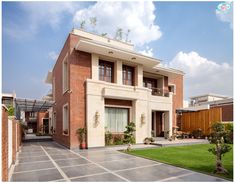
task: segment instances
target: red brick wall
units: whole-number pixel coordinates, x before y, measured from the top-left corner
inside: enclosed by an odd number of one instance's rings
[[[172,112],[173,126],[176,126],[177,119],[176,110],[178,108],[182,108],[183,106],[183,77],[182,75],[178,75],[174,78],[169,78],[169,83],[177,85],[176,86],[176,94],[173,94],[173,107]]]
[[[72,35],[70,35],[70,53],[69,57],[70,69],[70,90],[71,88],[72,92],[70,95],[70,146],[71,148],[78,147],[79,145],[78,137],[76,133],[77,128],[82,128],[86,126],[86,80],[87,78],[91,78],[91,54],[89,53],[79,51],[75,51],[74,48],[78,41],[78,36]]]
[[[70,36],[68,36],[66,41],[61,52],[53,69],[53,73],[52,74],[55,79],[55,92],[54,90],[55,96],[55,104],[53,107],[53,112],[56,112],[56,129],[54,134],[53,135],[53,139],[59,143],[67,147],[69,147],[69,136],[63,135],[63,105],[70,102],[69,99],[69,93],[67,93],[63,94],[62,82],[63,80],[63,69],[62,71],[63,65],[63,60],[66,55],[69,51],[70,40]],[[68,67],[68,71],[70,72],[70,70]]]
[[[38,112],[37,117],[37,132],[41,131],[40,130],[40,128],[43,124],[43,119],[45,118],[49,118],[49,113],[47,112]]]
[[[8,181],[8,116],[7,111],[3,106],[2,108],[2,181]]]
[[[74,48],[78,41],[78,36],[70,34],[67,39],[57,61],[53,70],[53,77],[55,77],[55,98],[56,104],[53,109],[56,114],[56,131],[53,136],[54,140],[66,146],[71,148],[78,147],[79,143],[76,131],[79,128],[85,127],[86,106],[86,84],[85,82],[87,78],[91,78],[91,54],[83,52],[77,51]],[[72,93],[67,92],[63,94],[63,82],[62,84],[63,78],[63,60],[68,52],[68,71],[69,75],[68,80],[69,82],[68,87]],[[63,135],[63,105],[68,104],[69,110],[69,135]]]

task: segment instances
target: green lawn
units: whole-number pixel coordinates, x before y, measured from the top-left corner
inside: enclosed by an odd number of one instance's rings
[[[200,145],[183,146],[177,147],[167,147],[150,149],[138,150],[133,150],[129,153],[133,155],[139,156],[154,160],[181,167],[209,174],[215,175],[213,173],[215,165],[215,157],[212,153],[208,152],[208,148],[212,146],[211,144],[204,144]],[[232,150],[226,154],[225,155],[222,160],[223,160],[224,167],[229,171],[229,175],[221,175],[222,177],[232,180],[233,178],[233,152]],[[216,176],[220,176],[220,175],[216,175]]]

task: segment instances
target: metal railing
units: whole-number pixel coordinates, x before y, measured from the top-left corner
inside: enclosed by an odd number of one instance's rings
[[[169,95],[169,91],[166,89],[161,88],[157,88],[151,87],[152,91],[152,95],[159,96],[163,96],[168,97]]]

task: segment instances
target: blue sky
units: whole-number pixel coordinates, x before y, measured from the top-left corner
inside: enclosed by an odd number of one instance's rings
[[[118,26],[124,30],[131,29],[130,36],[131,41],[135,44],[136,51],[161,59],[164,66],[172,67],[183,70],[186,74],[184,84],[184,96],[186,100],[190,96],[207,93],[217,93],[232,96],[233,90],[233,83],[232,79],[233,67],[233,50],[232,43],[233,37],[232,16],[232,10],[228,11],[225,15],[215,10],[220,2],[153,2],[117,2],[113,3],[103,2],[42,2],[38,3],[34,2],[3,2],[2,6],[3,40],[3,61],[2,68],[3,77],[2,88],[3,92],[10,92],[15,91],[18,97],[31,98],[35,98],[39,99],[46,95],[51,86],[44,84],[47,71],[52,69],[55,63],[55,59],[63,46],[65,40],[72,27],[78,27],[82,19],[88,20],[92,16],[97,17],[97,25],[95,29],[97,33],[107,32],[111,38]],[[87,22],[85,29],[89,31],[93,29]]]

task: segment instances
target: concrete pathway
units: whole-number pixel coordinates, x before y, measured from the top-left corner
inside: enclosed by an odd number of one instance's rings
[[[60,182],[65,181],[112,181],[110,182],[119,181],[119,182],[126,181],[200,181],[225,181],[225,180],[215,177],[191,171],[142,158],[137,157],[130,155],[124,154],[115,150],[105,148],[86,150],[83,151],[79,150],[68,150],[53,142],[31,142],[29,143],[24,143],[21,151],[19,154],[18,160],[14,169],[14,173],[12,174],[11,181],[56,181]]]

